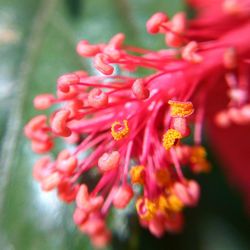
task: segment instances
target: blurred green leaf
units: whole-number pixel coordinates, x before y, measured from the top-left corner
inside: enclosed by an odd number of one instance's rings
[[[62,204],[56,199],[56,195],[41,192],[37,183],[32,180],[32,165],[37,157],[31,151],[29,144],[22,134],[22,128],[27,121],[37,113],[32,106],[32,101],[35,95],[44,92],[55,92],[55,83],[58,76],[64,73],[80,69],[91,69],[90,63],[78,57],[75,52],[75,45],[79,39],[87,39],[94,43],[105,41],[118,32],[124,32],[127,36],[127,43],[131,43],[148,48],[159,48],[164,45],[161,37],[152,37],[147,34],[145,28],[145,22],[155,11],[167,11],[170,15],[183,7],[181,1],[129,0],[66,0],[62,1],[56,0],[0,0],[0,55],[2,59],[0,66],[0,137],[1,141],[0,184],[0,249],[35,250],[65,250],[92,249],[87,238],[77,231],[71,219],[73,207]],[[113,249],[186,249],[209,249],[202,246],[211,239],[215,242],[210,249],[215,249],[216,240],[210,235],[206,235],[207,224],[199,221],[200,216],[204,216],[208,204],[202,202],[200,207],[204,210],[188,211],[187,226],[182,236],[167,236],[160,240],[154,238],[147,232],[138,228],[134,217],[129,213],[129,218],[118,213],[114,215],[115,224],[114,229],[124,224],[124,232],[115,234]],[[246,240],[236,236],[233,244],[244,249],[245,243],[240,244],[236,242]],[[239,217],[240,211],[240,204],[233,212]],[[214,178],[218,180],[218,175],[210,177],[208,181],[213,182]],[[223,235],[218,244],[225,244]],[[221,195],[230,192],[225,188]],[[241,225],[234,224],[232,228],[239,228]],[[208,193],[208,200],[215,197]],[[241,215],[241,222],[245,217]],[[221,188],[220,182],[217,188]]]

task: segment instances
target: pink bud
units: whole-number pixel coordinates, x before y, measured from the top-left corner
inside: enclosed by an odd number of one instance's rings
[[[151,233],[155,236],[159,238],[162,237],[165,231],[164,220],[161,219],[157,217],[153,218],[153,219],[149,221],[149,229]]]
[[[134,193],[132,187],[128,185],[123,185],[119,187],[113,200],[113,204],[116,208],[120,209],[124,209],[129,203],[133,197]]]
[[[35,97],[33,103],[35,108],[39,110],[44,110],[48,108],[53,104],[54,96],[51,94],[41,94],[43,95],[39,95]]]
[[[80,225],[79,229],[84,233],[88,234],[91,237],[98,234],[102,233],[105,229],[105,225],[104,221],[100,215],[95,213],[90,213],[92,214],[89,214],[87,221]]]
[[[80,225],[85,222],[86,222],[86,221],[88,218],[88,213],[87,213],[83,210],[79,208],[76,208],[74,212],[73,217],[74,222],[76,225]]]
[[[109,63],[109,59],[110,59],[106,54],[102,54],[100,53],[96,55],[94,61],[94,65],[97,70],[98,70],[102,73],[106,75],[110,75],[112,74],[114,70],[113,65],[112,67]]]
[[[91,239],[91,243],[92,243],[94,247],[99,248],[103,248],[108,245],[109,242],[111,238],[111,235],[109,231],[105,230],[104,231],[98,234],[92,236]]]
[[[72,73],[68,74],[66,74],[61,76],[57,81],[57,85],[59,89],[63,92],[69,92],[70,88],[70,85],[78,84],[80,79],[79,78],[76,74]]]
[[[78,162],[76,157],[75,156],[71,156],[69,152],[67,150],[63,150],[58,156],[56,166],[58,170],[65,174],[70,176],[74,171],[76,167]]]
[[[166,36],[165,37],[165,41],[168,46],[177,48],[183,45],[183,38],[178,35],[175,34],[170,32],[167,32]]]
[[[183,12],[178,12],[180,13],[176,13],[171,20],[171,29],[176,32],[181,34],[182,33],[185,31],[186,27],[186,14]]]
[[[121,49],[124,41],[125,39],[125,35],[123,33],[119,33],[117,34],[111,38],[108,44],[108,47],[111,47],[115,49]]]
[[[42,180],[41,186],[44,192],[45,191],[50,191],[56,188],[59,184],[61,180],[61,178],[58,172],[55,172],[50,175],[46,177]]]
[[[95,211],[100,209],[102,207],[104,200],[102,196],[98,196],[96,197],[91,197],[89,200],[89,206],[91,207],[91,211]]]
[[[187,119],[182,117],[174,117],[172,118],[171,127],[174,129],[180,132],[183,137],[185,137],[189,135],[190,134],[190,130],[188,126]]]
[[[98,162],[98,166],[100,170],[100,171],[105,172],[113,169],[118,167],[119,162],[120,158],[120,153],[118,151],[114,151],[110,153],[105,153],[99,158]]]
[[[79,189],[76,196],[76,203],[78,207],[86,211],[87,211],[91,210],[88,208],[88,202],[89,198],[88,189],[86,185],[84,184],[82,184]]]
[[[52,131],[56,134],[60,136],[66,137],[71,135],[71,131],[67,126],[67,121],[69,117],[70,113],[68,110],[59,110],[59,111],[55,113],[54,117],[52,118],[51,125]]]
[[[36,181],[41,181],[43,178],[49,174],[51,173],[48,170],[48,165],[50,162],[50,158],[49,156],[45,156],[36,161],[35,165],[34,163],[33,171],[33,175],[34,179],[38,180]]]
[[[64,179],[64,181],[61,181],[57,188],[58,192],[58,197],[63,201],[66,203],[73,203],[71,202],[75,201],[77,192],[78,192],[79,186],[78,184],[74,185],[71,183],[66,180],[68,179]]]
[[[86,57],[90,57],[95,56],[98,52],[99,54],[100,50],[99,46],[95,45],[92,45],[87,42],[89,41],[83,40],[79,42],[76,49],[77,53],[81,56]]]
[[[58,99],[63,100],[70,100],[75,98],[78,94],[77,89],[76,90],[75,86],[71,85],[70,87],[69,85],[69,90],[70,91],[66,92],[61,91],[58,87],[57,91],[57,95]]]
[[[198,63],[202,61],[202,57],[196,53],[197,49],[198,49],[198,45],[197,42],[193,41],[192,41],[188,43],[184,48],[182,52],[182,55],[183,59],[184,59],[190,62],[194,63]]]
[[[168,18],[165,13],[161,12],[158,12],[156,13],[152,16],[150,18],[147,22],[146,25],[147,32],[151,34],[155,34],[158,33],[160,28],[161,24],[169,20],[168,19]]]
[[[175,193],[184,204],[188,206],[193,206],[197,205],[200,195],[200,188],[197,182],[192,180],[184,184],[179,182],[176,182],[174,185],[174,189]]]
[[[215,116],[215,123],[219,126],[220,126],[224,128],[230,126],[231,122],[229,117],[226,111],[220,111],[222,112],[218,112]]]
[[[32,140],[31,145],[32,149],[35,153],[42,154],[49,152],[53,147],[54,145],[52,140],[49,140],[44,142],[42,141]]]
[[[32,139],[33,135],[33,133],[40,129],[44,126],[46,126],[46,122],[47,118],[45,115],[39,115],[31,119],[27,125],[25,126],[24,131],[25,135],[29,138]]]
[[[136,98],[143,100],[149,97],[150,93],[148,89],[146,88],[142,79],[138,79],[136,80],[135,80],[132,86],[132,91]]]
[[[108,104],[108,95],[100,89],[96,88],[95,88],[91,90],[88,95],[88,99],[89,105],[95,108],[99,108],[104,107]]]

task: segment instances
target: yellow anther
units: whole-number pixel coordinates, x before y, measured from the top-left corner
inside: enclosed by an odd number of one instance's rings
[[[163,145],[166,150],[168,150],[173,146],[175,145],[176,141],[177,140],[182,138],[182,136],[180,132],[174,129],[169,129],[163,136]]]
[[[135,184],[139,184],[143,185],[145,181],[145,167],[141,165],[137,165],[139,166],[133,166],[130,171],[131,183]]]
[[[185,117],[191,115],[193,112],[194,111],[192,102],[182,102],[169,100],[168,103],[170,106],[171,116],[174,117]]]
[[[126,136],[129,132],[128,122],[129,121],[125,120],[124,119],[122,123],[117,121],[114,122],[111,127],[111,133],[114,139],[116,140],[120,140]]]
[[[191,152],[190,161],[192,165],[192,170],[196,173],[202,173],[202,172],[206,173],[210,171],[211,169],[211,165],[207,160],[206,158],[207,154],[205,148],[201,146],[196,146],[192,148]]]
[[[180,199],[174,194],[171,194],[167,196],[163,195],[160,195],[158,199],[158,207],[161,212],[166,213],[170,211],[173,212],[179,212],[183,209],[184,205]]]
[[[183,209],[184,205],[182,202],[176,195],[173,194],[169,196],[168,199],[168,209],[174,212],[179,212]]]
[[[171,178],[169,171],[166,169],[160,169],[155,172],[155,176],[157,184],[161,187],[167,186],[170,182]]]
[[[157,210],[157,203],[156,201],[152,201],[146,198],[142,198],[142,197],[137,200],[136,205],[137,212],[141,219],[149,221],[150,220],[153,218]]]
[[[161,212],[166,212],[164,211],[168,208],[168,204],[167,197],[163,195],[160,195],[158,199],[158,207]]]

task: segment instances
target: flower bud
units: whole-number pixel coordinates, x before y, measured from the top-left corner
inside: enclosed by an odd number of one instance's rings
[[[95,88],[91,90],[88,95],[88,99],[89,105],[95,108],[99,108],[104,107],[108,104],[108,95],[100,89],[96,88]]]
[[[160,28],[160,25],[165,22],[168,21],[168,18],[165,13],[161,12],[158,12],[156,13],[152,16],[150,18],[147,22],[146,25],[147,32],[151,34],[155,34],[159,32]]]
[[[35,108],[39,110],[44,110],[48,108],[53,104],[54,96],[51,94],[41,94],[43,95],[39,95],[35,97],[33,103]]]
[[[57,83],[58,88],[63,92],[68,93],[70,89],[70,85],[78,84],[80,79],[79,78],[76,74],[72,73],[68,74],[65,74],[58,78]]]
[[[59,110],[59,111],[55,113],[54,117],[52,118],[51,125],[52,131],[56,134],[60,136],[66,137],[71,135],[71,131],[67,126],[67,121],[70,114],[71,113],[67,110]]]
[[[59,184],[61,180],[61,178],[58,172],[56,172],[52,173],[52,174],[48,176],[43,179],[41,185],[42,183],[42,187],[43,191],[50,191],[56,188]]]
[[[120,159],[120,153],[118,151],[114,151],[110,153],[105,153],[99,158],[98,162],[98,166],[101,172],[105,172],[113,169],[118,167],[118,166]]]
[[[84,223],[88,218],[88,213],[87,213],[83,210],[79,208],[76,208],[73,215],[73,220],[76,225],[80,225]]]
[[[136,98],[143,100],[148,98],[150,94],[149,90],[146,88],[142,79],[139,79],[135,80],[135,81],[132,86],[132,91]]]
[[[114,196],[113,203],[114,206],[119,209],[124,209],[129,203],[133,197],[134,193],[133,194],[133,189],[128,185],[122,185],[122,186],[118,188],[116,195]]]
[[[110,58],[105,54],[100,53],[96,55],[94,60],[94,64],[95,68],[105,75],[111,75],[113,73],[114,69],[114,67],[109,64],[109,60]]]
[[[77,46],[76,50],[79,55],[85,57],[90,57],[94,56],[101,51],[100,50],[100,49],[98,45],[93,45],[89,44],[89,42],[85,40],[80,41],[77,45]]]

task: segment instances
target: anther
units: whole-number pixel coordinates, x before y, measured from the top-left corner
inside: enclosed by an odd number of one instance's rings
[[[139,184],[144,185],[145,181],[145,167],[141,165],[137,165],[139,166],[133,166],[130,171],[130,176],[132,185],[133,184]]]
[[[197,42],[193,41],[189,42],[183,49],[182,54],[182,58],[190,62],[195,63],[199,63],[203,60],[202,56],[201,56],[198,54],[196,52],[198,48],[198,46]]]
[[[106,75],[111,75],[113,73],[114,69],[114,67],[109,64],[110,62],[110,58],[109,56],[105,54],[100,53],[96,55],[94,59],[94,64],[95,68],[101,72],[102,73]]]
[[[96,88],[95,88],[91,90],[88,95],[88,101],[89,105],[95,108],[99,108],[104,107],[108,104],[108,95],[100,89]]]
[[[88,44],[90,43],[86,40],[83,40],[79,42],[76,48],[77,53],[81,56],[86,57],[92,57],[96,55],[96,54],[100,52],[100,47],[98,45],[94,45]]]
[[[60,90],[65,93],[69,92],[70,90],[70,85],[78,84],[80,79],[79,79],[78,75],[73,73],[68,73],[70,74],[65,74],[59,77],[57,81],[57,85]]]
[[[129,185],[125,184],[127,185],[123,185],[118,188],[113,200],[113,206],[119,209],[124,209],[130,202],[134,195],[133,189]]]
[[[155,34],[159,32],[161,24],[168,21],[168,18],[166,14],[162,12],[158,12],[156,13],[152,16],[150,18],[147,22],[146,24],[146,28],[148,32],[148,33],[153,34]]]
[[[52,131],[56,134],[60,136],[66,137],[71,135],[71,131],[67,126],[67,121],[70,115],[70,111],[66,110],[61,110],[57,112],[56,112],[53,118],[52,117],[51,125]]]
[[[99,158],[98,162],[98,166],[102,173],[103,172],[109,171],[118,167],[120,159],[120,153],[118,151],[114,151],[110,153],[105,153]]]
[[[148,98],[150,94],[149,90],[145,86],[144,81],[142,79],[138,79],[136,80],[135,80],[132,86],[132,91],[134,95],[137,99],[143,100]]]
[[[33,103],[35,108],[39,110],[44,110],[52,106],[54,100],[54,96],[51,94],[41,94],[43,95],[39,95],[34,98]]]
[[[129,132],[128,121],[124,119],[122,123],[118,121],[114,122],[111,127],[111,134],[115,140],[120,140],[124,138]]]
[[[182,136],[180,132],[174,129],[168,129],[166,133],[163,136],[163,147],[167,150],[168,150],[175,145],[176,145],[177,141],[182,138]]]
[[[184,102],[169,100],[168,103],[170,106],[171,116],[174,117],[186,117],[191,115],[194,111],[193,105],[192,102]]]

